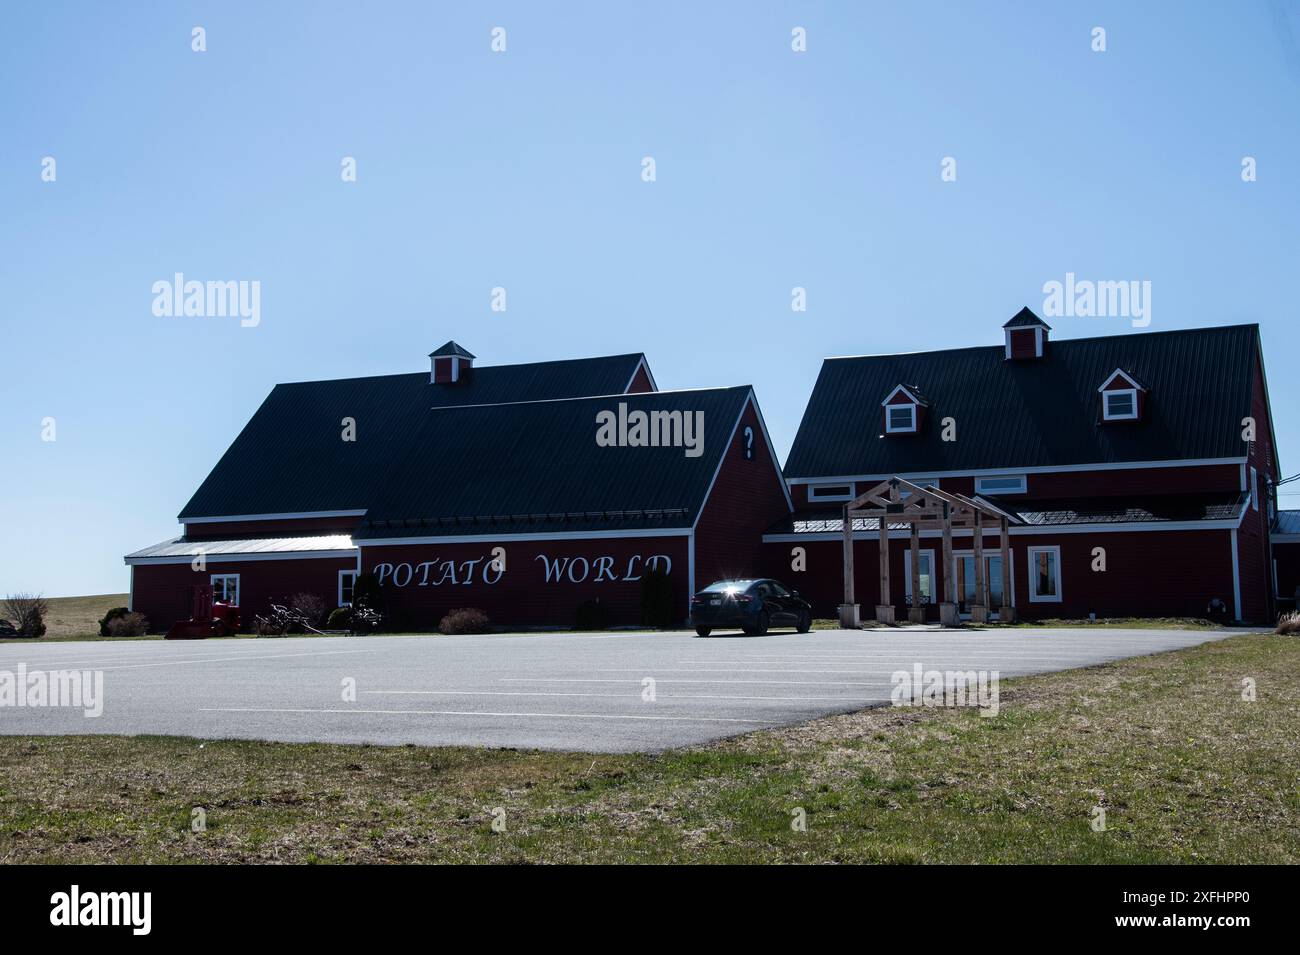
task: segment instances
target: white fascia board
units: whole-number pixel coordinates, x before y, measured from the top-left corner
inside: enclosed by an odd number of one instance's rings
[[[363,516],[366,512],[365,508],[356,510],[346,510],[290,513],[251,514],[243,515],[204,517],[178,517],[178,522],[182,524],[194,524],[228,522],[302,519]]]

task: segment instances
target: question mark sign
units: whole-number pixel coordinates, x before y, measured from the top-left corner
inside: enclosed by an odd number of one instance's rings
[[[745,459],[753,459],[753,450],[754,432],[752,427],[746,426],[744,430],[744,434],[746,442],[745,453]]]

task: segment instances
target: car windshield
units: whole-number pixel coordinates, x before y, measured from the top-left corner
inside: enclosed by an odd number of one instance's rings
[[[755,581],[746,579],[744,580],[733,580],[716,582],[705,588],[704,592],[740,592],[749,588]]]

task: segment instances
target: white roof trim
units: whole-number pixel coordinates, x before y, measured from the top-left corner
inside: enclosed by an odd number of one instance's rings
[[[1126,372],[1121,368],[1116,368],[1097,390],[1101,392],[1105,391],[1113,380],[1118,376],[1123,378],[1127,381],[1133,389],[1139,390],[1144,392],[1148,390],[1144,386],[1134,379],[1132,375]]]
[[[891,391],[881,403],[882,406],[887,406],[890,400],[901,390],[914,404],[928,406],[927,403],[912,392],[904,385],[900,383]]]
[[[641,355],[637,365],[624,389],[624,393],[630,393],[628,389],[630,389],[637,376],[637,372],[644,368],[651,386],[652,392],[658,392],[659,390],[656,382],[644,355]]]
[[[227,522],[271,520],[281,520],[362,516],[366,513],[365,509],[346,510],[252,514],[225,516],[197,517],[178,517],[178,522],[184,524],[193,524]]]

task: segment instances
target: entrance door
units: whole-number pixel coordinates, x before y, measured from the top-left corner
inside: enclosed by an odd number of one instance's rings
[[[973,554],[954,555],[959,612],[964,616],[969,616],[971,605],[977,602],[975,559]],[[989,615],[994,615],[1002,604],[1002,559],[1000,554],[984,554],[986,580],[989,591]]]

